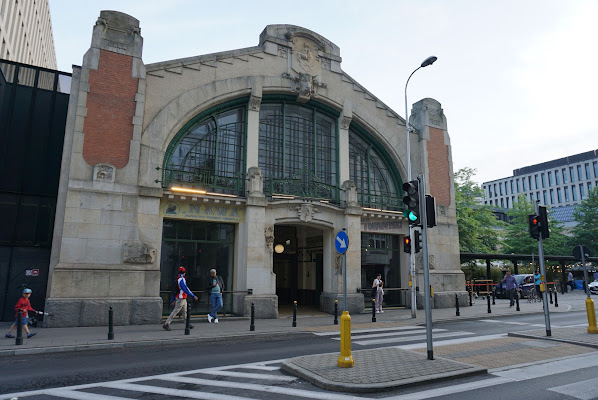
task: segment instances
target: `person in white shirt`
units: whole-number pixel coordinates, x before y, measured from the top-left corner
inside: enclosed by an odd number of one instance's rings
[[[375,312],[378,313],[383,313],[382,307],[383,297],[384,292],[383,291],[383,282],[381,279],[381,274],[378,274],[372,285],[372,290],[374,291],[375,289]]]

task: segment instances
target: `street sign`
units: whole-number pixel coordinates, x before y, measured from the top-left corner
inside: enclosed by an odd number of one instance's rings
[[[583,247],[583,252],[584,258],[589,257],[590,257],[590,253],[588,248],[586,246],[578,245],[579,246],[575,246],[573,250],[573,257],[577,260],[582,260],[582,255],[581,250]]]
[[[340,254],[344,254],[347,250],[349,245],[349,241],[347,233],[344,231],[339,231],[336,236],[335,239],[335,245],[336,251]]]

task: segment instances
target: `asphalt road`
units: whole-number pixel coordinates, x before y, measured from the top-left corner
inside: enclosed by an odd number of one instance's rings
[[[328,336],[317,336],[310,334],[301,334],[278,340],[240,340],[232,341],[223,339],[223,343],[196,346],[143,348],[127,350],[45,354],[19,357],[0,358],[0,394],[34,390],[165,374],[174,372],[284,359],[302,355],[334,352],[339,351],[339,342]],[[454,321],[434,324],[434,328],[443,332],[435,335],[435,341],[469,335],[484,336],[537,328],[544,325],[544,314],[516,316],[515,312],[513,316],[492,318],[491,313],[485,320]],[[496,398],[504,399],[505,390],[509,393],[517,393],[509,398],[520,398],[518,394],[546,399],[569,398],[562,394],[552,391],[537,397],[537,391],[559,382],[566,383],[576,382],[579,377],[579,372],[567,372],[565,368],[561,374],[536,378],[532,381],[502,383],[498,381],[492,386],[453,395],[447,394],[441,397],[465,399],[484,396],[485,400]],[[585,312],[551,313],[551,325],[556,326],[567,326],[586,323]],[[397,339],[391,343],[354,344],[353,350],[361,350],[374,347],[381,347],[407,343],[425,342],[425,335],[417,340],[415,336]],[[451,381],[449,385],[478,383],[480,378]],[[447,383],[427,386],[426,391],[446,387]],[[366,397],[382,397],[393,396],[392,391]],[[270,394],[259,398],[280,399],[280,395]],[[299,386],[319,391],[305,382]],[[158,395],[146,396],[142,399],[162,398]],[[406,395],[414,391],[403,391],[394,393]],[[595,367],[590,373],[597,377]],[[287,384],[297,388],[298,383]],[[236,395],[245,391],[239,389]],[[488,379],[497,378],[491,375]],[[598,386],[595,393],[598,397]],[[500,385],[506,386],[501,390]]]

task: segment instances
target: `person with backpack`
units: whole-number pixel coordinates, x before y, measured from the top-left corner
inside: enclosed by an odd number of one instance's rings
[[[223,304],[222,294],[224,290],[224,283],[222,277],[217,275],[217,271],[214,269],[210,269],[210,276],[208,279],[208,283],[207,288],[209,292],[210,303],[212,304],[212,311],[208,314],[207,318],[209,323],[211,323],[213,319],[214,323],[218,323],[218,318],[217,314],[218,310],[222,308]]]
[[[183,316],[186,320],[187,314],[187,296],[192,296],[197,302],[198,297],[193,294],[188,287],[186,282],[185,275],[185,269],[182,265],[178,270],[179,276],[177,280],[178,293],[175,297],[175,306],[173,310],[166,321],[163,325],[164,330],[171,331],[170,324],[175,316],[181,311],[183,312]],[[190,329],[192,329],[194,325],[189,325]]]

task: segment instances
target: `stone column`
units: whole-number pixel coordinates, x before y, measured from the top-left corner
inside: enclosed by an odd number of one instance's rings
[[[247,116],[247,135],[246,164],[248,168],[259,165],[259,114],[262,96],[262,89],[259,83],[254,83],[249,103]]]
[[[338,161],[339,169],[339,182],[345,182],[350,179],[349,145],[349,128],[352,118],[352,104],[347,100],[344,105],[342,112],[338,119],[339,133],[339,163]]]
[[[112,11],[102,11],[93,30],[91,47],[84,57],[77,84],[77,111],[68,115],[65,137],[70,138],[63,154],[63,165],[69,166],[61,171],[59,192],[66,194],[58,200],[57,208],[65,211],[57,214],[55,225],[57,244],[53,247],[51,275],[45,309],[52,314],[44,322],[49,326],[90,326],[107,324],[109,306],[114,307],[115,323],[121,325],[159,322],[161,314],[159,250],[161,243],[161,220],[159,216],[159,201],[161,190],[138,187],[140,141],[145,97],[145,68],[141,59],[143,40],[140,34],[139,21],[125,14]]]
[[[244,237],[247,243],[246,252],[247,288],[253,290],[253,294],[245,297],[244,306],[244,315],[250,315],[251,302],[255,304],[255,318],[278,318],[278,298],[276,294],[276,277],[273,271],[273,254],[274,226],[265,223],[267,200],[263,192],[263,177],[258,167],[250,167],[247,177],[248,187],[247,207],[245,213],[245,222],[242,227]]]
[[[436,197],[436,216],[437,226],[428,230],[428,234],[430,277],[430,283],[434,288],[434,307],[449,307],[454,306],[454,296],[456,292],[462,292],[465,286],[464,275],[460,268],[459,243],[455,201],[453,168],[450,140],[447,129],[446,120],[440,103],[433,99],[426,98],[414,104],[410,122],[416,128],[420,141],[411,140],[418,145],[413,146],[413,176],[423,173],[426,177],[426,193]],[[423,288],[422,268],[423,264],[420,252],[416,259],[419,287]],[[418,298],[418,305],[423,304],[423,298]]]

